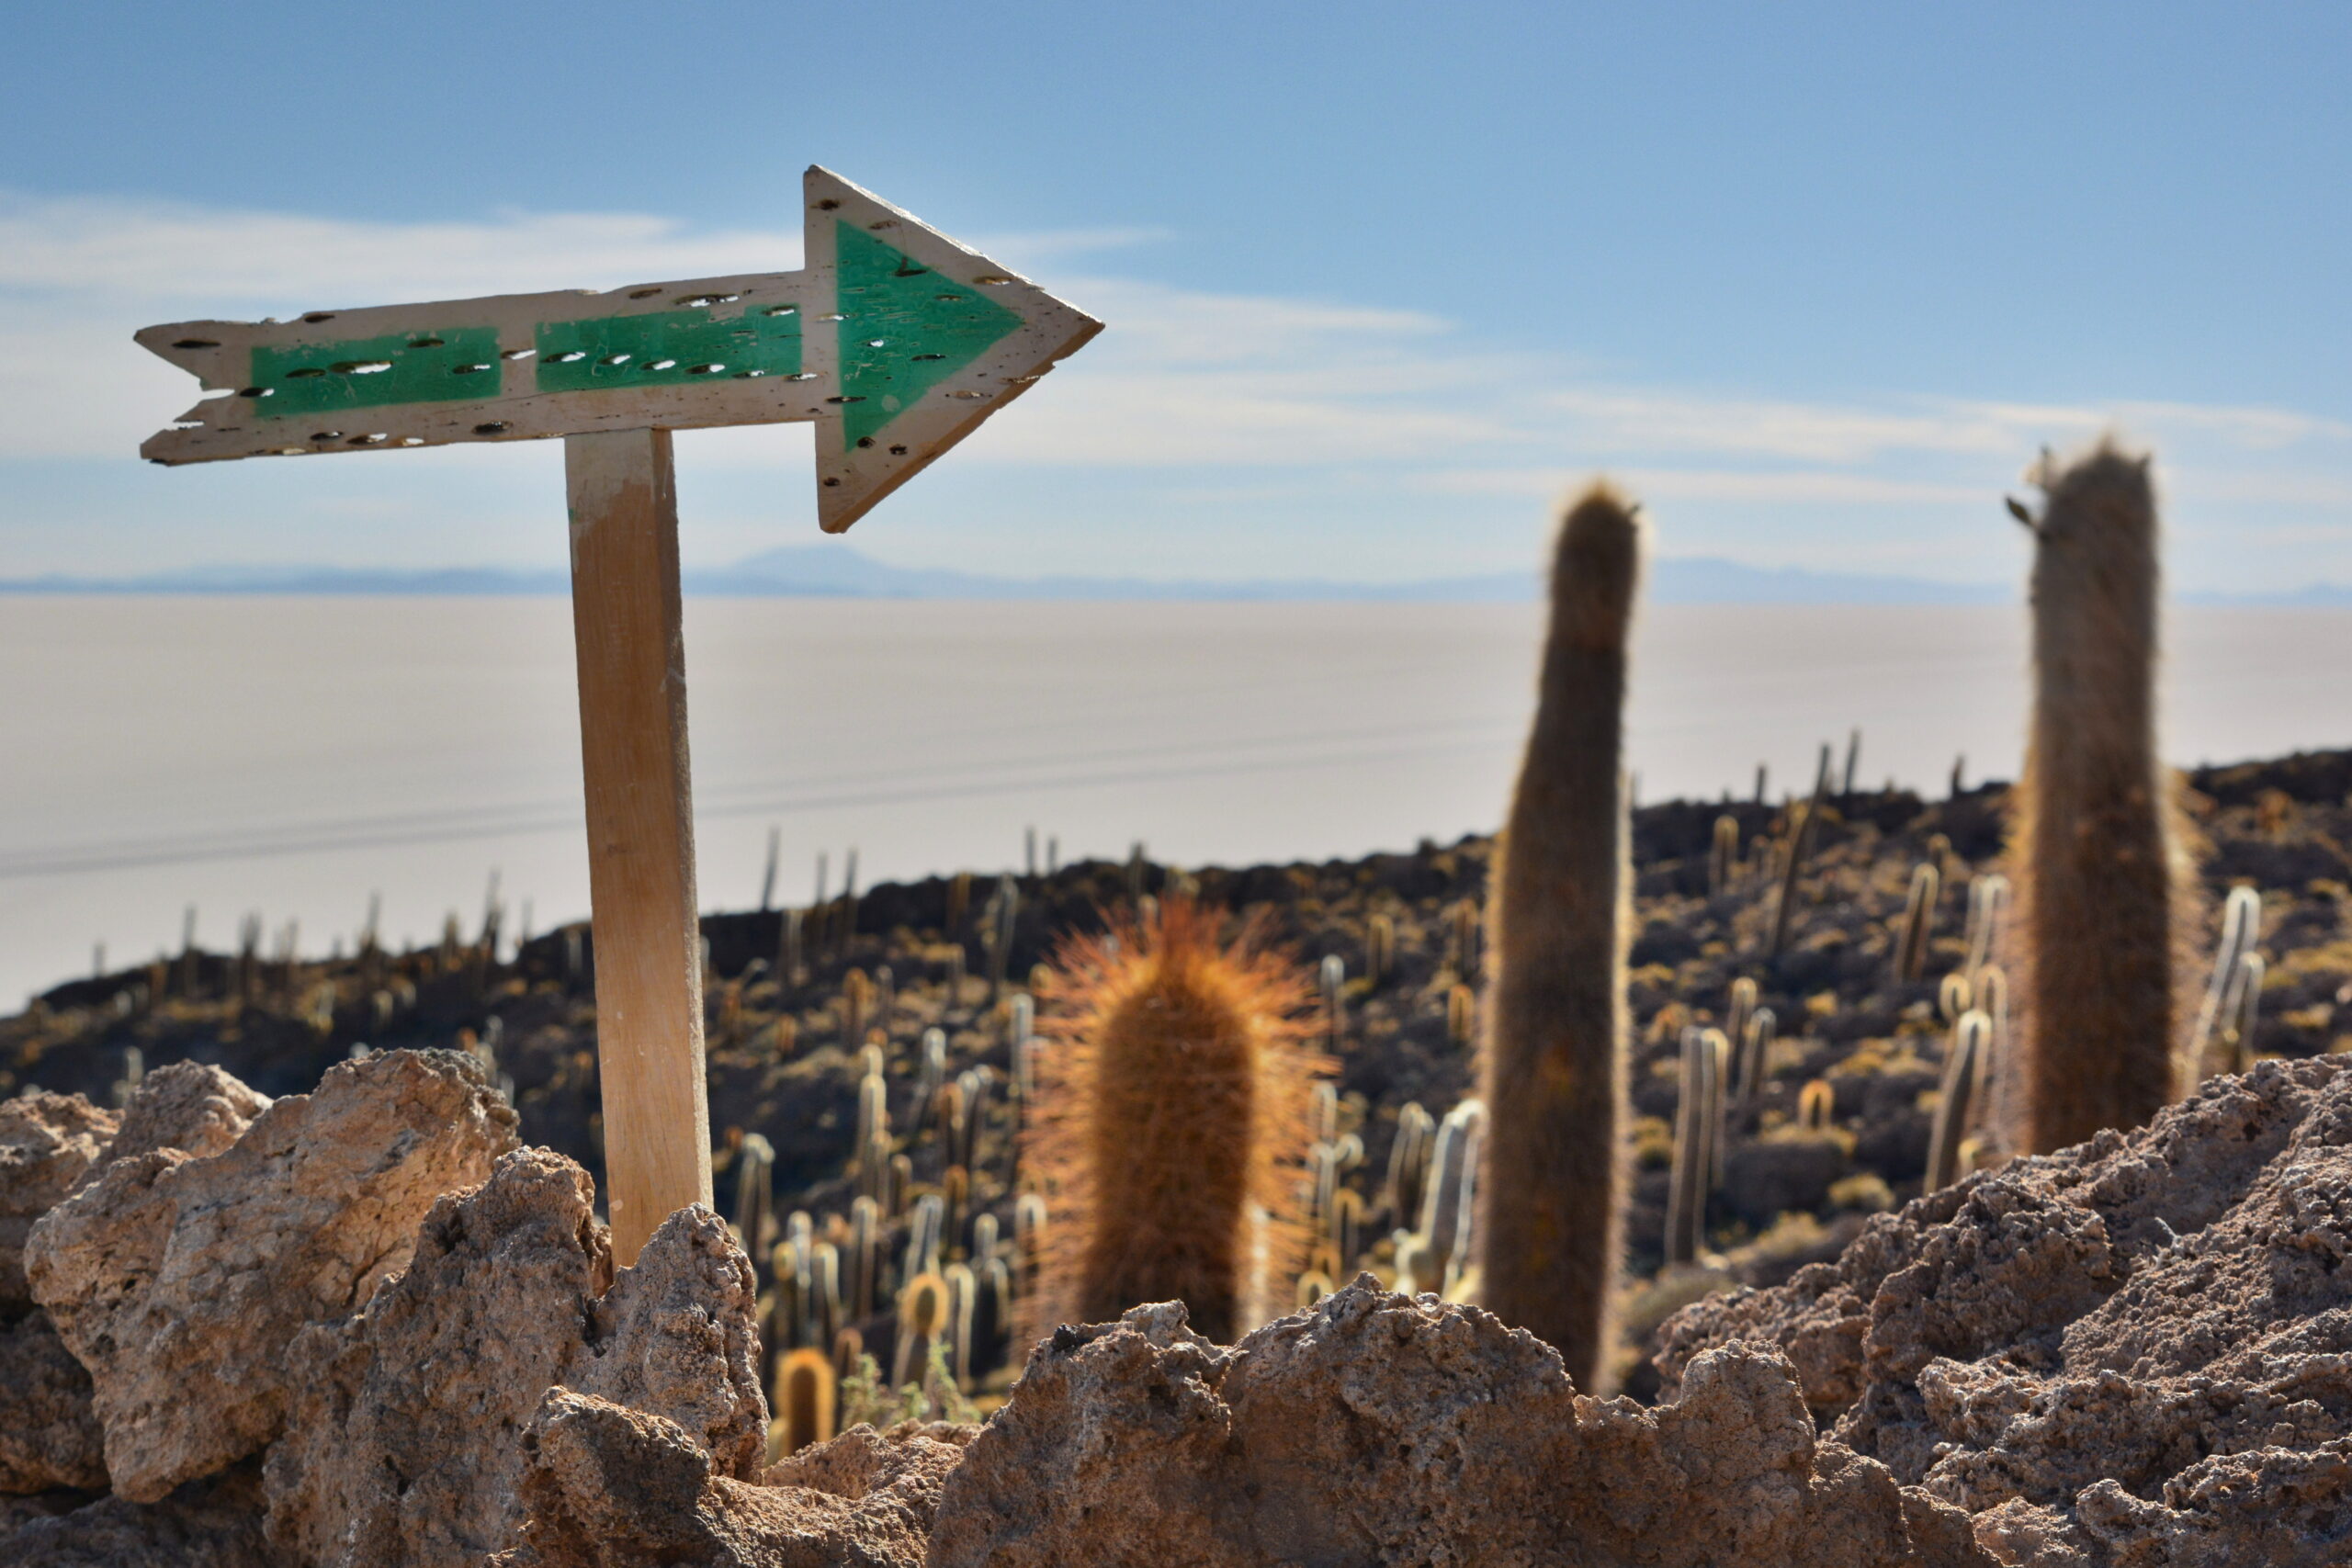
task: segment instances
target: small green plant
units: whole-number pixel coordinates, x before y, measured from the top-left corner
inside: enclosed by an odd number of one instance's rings
[[[874,1356],[861,1351],[855,1356],[855,1370],[839,1383],[841,1423],[843,1429],[864,1423],[884,1431],[905,1421],[941,1421],[968,1423],[978,1420],[978,1413],[956,1386],[944,1342],[933,1342],[920,1381],[906,1382],[894,1388],[885,1384]]]

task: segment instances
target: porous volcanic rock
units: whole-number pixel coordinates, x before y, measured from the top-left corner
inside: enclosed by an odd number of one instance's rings
[[[36,1089],[0,1102],[0,1318],[18,1314],[34,1305],[26,1277],[23,1252],[32,1224],[59,1202],[103,1156],[119,1127],[119,1116],[80,1096],[54,1093]]]
[[[1768,1347],[1729,1347],[1690,1365],[1679,1404],[1659,1410],[1577,1394],[1552,1348],[1475,1308],[1384,1292],[1366,1276],[1305,1312],[1261,1328],[1228,1350],[1190,1332],[1180,1304],[1138,1307],[1114,1325],[1062,1328],[1033,1351],[1023,1379],[948,1480],[933,1535],[931,1568],[1064,1564],[1260,1568],[1281,1564],[1644,1565],[1680,1568],[1731,1562],[1801,1562],[1820,1567],[1987,1564],[1962,1514],[1816,1433],[1786,1359]]]
[[[0,1559],[13,1568],[268,1568],[276,1562],[263,1536],[257,1467],[246,1465],[181,1486],[158,1502],[141,1505],[118,1496],[101,1498],[72,1511],[26,1523],[12,1535],[0,1536]]]
[[[86,1371],[67,1349],[45,1313],[35,1311],[11,1324],[0,1325],[0,1494],[35,1494],[59,1489],[103,1489],[108,1484],[103,1452],[103,1434],[92,1410],[92,1386]]]
[[[306,1324],[340,1319],[364,1304],[379,1281],[407,1267],[419,1223],[441,1193],[483,1182],[495,1157],[514,1145],[514,1113],[491,1089],[480,1064],[460,1053],[396,1051],[330,1068],[314,1092],[276,1100],[228,1150],[203,1158],[166,1146],[118,1160],[35,1224],[25,1258],[33,1291],[68,1348],[90,1372],[114,1490],[133,1502],[158,1502],[178,1485],[255,1452],[278,1434],[291,1392],[287,1348]]]
[[[670,1215],[648,1241],[634,1267],[623,1270],[595,1307],[591,1349],[567,1374],[567,1385],[575,1393],[662,1416],[682,1427],[710,1456],[717,1475],[751,1480],[764,1461],[768,1411],[762,1384],[756,1281],[749,1260],[718,1214],[697,1203]]]
[[[1658,1362],[1669,1395],[1704,1357],[1740,1342],[1784,1346],[1833,1437],[1976,1517],[1977,1538],[2003,1562],[2133,1568],[2342,1562],[2352,1555],[2352,1060],[2266,1061],[2244,1077],[2217,1078],[2144,1128],[1976,1175],[1873,1222],[1838,1263],[1805,1268],[1784,1286],[1699,1303],[1668,1324]]]
[[[491,1560],[492,1568],[634,1568],[656,1562],[677,1568],[920,1568],[944,1483],[964,1452],[958,1442],[910,1423],[882,1435],[865,1426],[772,1469],[765,1484],[752,1484],[713,1472],[711,1454],[677,1423],[568,1390],[553,1390],[524,1438],[525,1544]]]
[[[147,1072],[124,1104],[119,1127],[105,1156],[108,1162],[163,1148],[176,1149],[200,1158],[227,1151],[272,1101],[218,1066],[182,1060]]]
[[[21,1247],[25,1233],[47,1208],[97,1179],[111,1161],[164,1145],[212,1155],[231,1145],[268,1101],[218,1067],[183,1062],[147,1074],[118,1118],[78,1097],[32,1092],[0,1107],[0,1208],[8,1212],[0,1227],[13,1232],[13,1242],[0,1244],[0,1272],[12,1271],[18,1308],[30,1300],[22,1273]],[[0,1494],[34,1494],[59,1488],[103,1489],[107,1484],[102,1430],[93,1411],[91,1379],[62,1341],[49,1315],[37,1308],[8,1323],[9,1308],[0,1306]]]
[[[688,1210],[667,1221],[615,1284],[608,1235],[592,1213],[593,1184],[578,1165],[544,1148],[509,1153],[480,1190],[442,1198],[424,1222],[412,1265],[352,1318],[303,1330],[289,1353],[295,1393],[284,1438],[271,1447],[266,1472],[271,1540],[306,1562],[342,1568],[414,1568],[479,1560],[514,1543],[521,1515],[514,1484],[525,1462],[520,1437],[550,1388],[567,1382],[621,1390],[646,1410],[688,1423],[696,1441],[716,1440],[726,1453],[719,1473],[745,1480],[756,1473],[767,1417],[754,1371],[755,1326],[747,1258],[714,1257],[712,1232],[727,1235],[708,1211]]]

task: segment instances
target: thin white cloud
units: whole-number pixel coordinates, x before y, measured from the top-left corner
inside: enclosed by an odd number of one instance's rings
[[[1989,492],[1982,486],[1919,481],[1826,470],[1707,470],[1602,466],[1590,468],[1463,468],[1433,472],[1423,481],[1429,489],[1457,493],[1556,497],[1569,488],[1605,475],[1638,498],[1783,503],[1876,505],[1984,505]]]
[[[1158,231],[1102,229],[1004,235],[975,242],[1104,318],[1112,331],[976,436],[958,461],[1163,470],[1347,470],[1427,493],[1544,497],[1593,468],[1607,468],[1651,496],[1734,516],[1739,509],[1794,503],[1829,508],[1924,509],[1986,502],[2016,478],[2040,445],[2075,446],[2113,426],[2157,448],[2169,494],[2219,504],[2352,509],[2352,424],[2292,410],[2139,401],[2096,408],[1913,396],[1819,403],[1598,382],[1564,359],[1469,344],[1446,319],[1420,310],[1178,288],[1112,275],[1103,254],[1163,237]],[[507,214],[477,220],[403,223],[114,200],[0,196],[0,457],[123,457],[191,400],[187,378],[128,341],[135,327],[176,319],[266,314],[563,286],[597,288],[797,265],[800,242],[787,211],[771,227],[710,232],[646,213]],[[707,457],[735,468],[798,466],[800,446],[752,430],[707,440]],[[1076,276],[1060,265],[1077,255],[1095,258]]]

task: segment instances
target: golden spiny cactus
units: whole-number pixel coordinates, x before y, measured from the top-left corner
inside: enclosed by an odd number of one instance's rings
[[[1309,1133],[1310,1085],[1328,1061],[1307,1051],[1313,982],[1285,955],[1265,949],[1249,927],[1228,946],[1221,937],[1219,913],[1171,896],[1149,917],[1118,913],[1105,934],[1067,940],[1057,953],[1043,1029],[1062,1043],[1039,1059],[1036,1112],[1023,1131],[1023,1164],[1046,1192],[1054,1221],[1046,1235],[1040,1287],[1027,1312],[1033,1335],[1063,1321],[1103,1322],[1144,1302],[1182,1300],[1198,1332],[1228,1342],[1261,1314],[1283,1309],[1305,1251],[1297,1190]]]
[[[2034,702],[2024,774],[2012,795],[2013,969],[2024,1067],[2022,1148],[2041,1154],[2143,1122],[2179,1094],[2185,1076],[2177,1057],[2176,922],[2188,912],[2179,809],[2156,752],[2154,719],[2158,610],[2157,520],[2148,465],[2105,445],[2065,468],[2045,458],[2036,477],[2047,498],[2038,522],[2011,503],[2037,541],[2032,576]]]
[[[781,1359],[775,1379],[775,1402],[780,1430],[775,1446],[781,1454],[790,1454],[805,1447],[829,1440],[834,1435],[837,1402],[837,1378],[832,1361],[825,1350],[804,1347],[786,1353]]]
[[[1483,1303],[1508,1324],[1528,1329],[1557,1348],[1579,1391],[1606,1393],[1615,1340],[1611,1309],[1623,1244],[1623,1129],[1627,1117],[1625,969],[1630,886],[1623,728],[1627,646],[1640,558],[1639,528],[1631,507],[1606,487],[1596,487],[1571,509],[1561,528],[1553,570],[1551,625],[1539,680],[1539,705],[1498,852],[1490,943],[1497,971],[1491,982],[1480,1089],[1488,1120],[1477,1187]]]

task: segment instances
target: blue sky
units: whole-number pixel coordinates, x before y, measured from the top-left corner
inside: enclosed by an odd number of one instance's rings
[[[1397,579],[1505,570],[1530,559],[1560,486],[1607,468],[1645,497],[1666,552],[1981,581],[2015,575],[2022,550],[1998,503],[2040,445],[2076,446],[2111,423],[2158,450],[2180,585],[2241,591],[2352,578],[2352,8],[2334,6],[1657,6],[609,5],[77,5],[13,17],[11,89],[0,97],[0,574],[141,570],[204,562],[560,565],[560,455],[550,444],[161,470],[136,462],[136,442],[188,403],[187,378],[129,343],[146,323],[797,265],[798,170],[820,161],[1013,265],[1108,321],[1106,335],[861,525],[852,540],[887,560],[983,570]],[[682,437],[684,554],[706,564],[815,536],[805,426]]]

